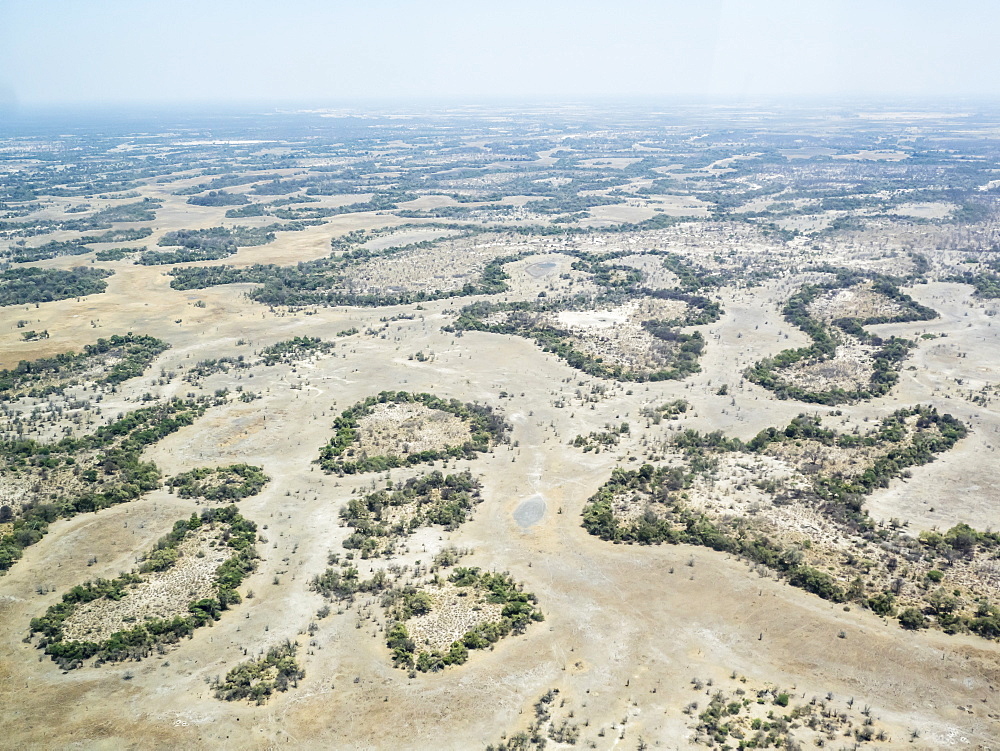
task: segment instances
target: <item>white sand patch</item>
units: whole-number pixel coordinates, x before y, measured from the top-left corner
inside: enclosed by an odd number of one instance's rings
[[[602,329],[624,324],[628,320],[630,311],[624,307],[612,310],[604,311],[561,311],[556,316],[558,323],[571,328],[596,329]]]

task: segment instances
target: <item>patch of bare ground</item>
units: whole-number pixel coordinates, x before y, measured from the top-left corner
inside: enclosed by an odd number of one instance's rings
[[[848,391],[861,391],[870,383],[874,370],[873,354],[879,349],[846,334],[839,334],[840,341],[833,356],[829,358],[811,358],[797,362],[779,371],[783,379],[792,384],[808,391],[820,392],[841,389]]]
[[[676,274],[664,268],[662,256],[646,254],[637,254],[615,259],[614,264],[627,266],[642,271],[642,285],[652,289],[671,289],[677,287],[679,280]]]
[[[449,446],[460,445],[469,439],[471,434],[468,424],[457,416],[416,403],[385,402],[374,405],[372,412],[358,419],[357,440],[352,448],[356,451],[371,456],[394,455],[401,456],[431,450],[439,450]]]
[[[568,331],[570,340],[576,348],[588,354],[631,369],[652,369],[671,363],[677,345],[656,338],[641,325],[646,321],[680,319],[688,308],[683,301],[640,298],[615,307],[601,310],[568,310],[546,315],[548,325]]]
[[[458,230],[407,228],[394,231],[387,231],[372,233],[375,237],[363,243],[362,247],[374,251],[383,250],[390,247],[418,243],[427,241],[434,242],[441,238],[459,234]],[[441,199],[445,197],[434,196],[423,199],[432,203],[439,202],[430,199]],[[451,199],[444,198],[444,204],[455,203]],[[414,205],[413,208],[422,208]]]
[[[588,217],[581,219],[578,225],[589,227],[604,227],[622,223],[638,223],[652,218],[656,213],[652,207],[638,201],[629,201],[622,204],[595,206],[588,210]]]
[[[809,311],[812,316],[827,323],[837,319],[850,317],[862,319],[875,318],[889,318],[897,316],[904,312],[903,306],[897,301],[873,289],[872,282],[866,281],[854,286],[826,291],[810,303]]]
[[[510,253],[531,253],[527,257],[504,265],[503,269],[507,276],[506,282],[508,289],[503,295],[503,300],[535,300],[542,291],[549,298],[565,298],[575,294],[600,294],[602,290],[593,281],[593,275],[573,268],[576,258],[565,253],[545,252],[548,246],[537,242],[529,243],[519,240],[509,245]]]
[[[599,294],[601,290],[592,280],[592,275],[572,267],[577,258],[563,253],[538,252],[520,260],[504,265],[504,272],[510,277],[507,281],[510,291],[505,294],[505,299],[535,299],[543,290],[548,298],[561,298],[576,294]],[[511,248],[517,252],[529,249],[534,246],[518,245]]]
[[[873,257],[869,254],[861,252],[855,255],[849,259],[848,263],[851,267],[856,269],[889,275],[908,276],[918,271],[917,264],[912,256],[895,253],[879,257]]]
[[[828,557],[850,549],[857,543],[844,535],[843,529],[820,511],[814,504],[795,501],[809,496],[811,485],[808,478],[786,461],[766,456],[737,455],[719,456],[719,466],[709,475],[698,475],[684,494],[684,499],[691,507],[714,518],[729,522],[739,520],[755,533],[763,534],[787,547],[807,546],[812,563],[825,562]]]
[[[403,293],[430,293],[455,291],[470,283],[477,282],[486,266],[496,258],[509,254],[508,245],[498,237],[479,236],[472,238],[438,240],[429,247],[410,250],[364,261],[345,270],[343,281],[346,290],[354,294],[389,295]]]
[[[119,600],[101,598],[79,605],[62,624],[64,641],[102,642],[117,632],[126,630],[149,619],[169,619],[176,615],[186,614],[189,602],[211,596],[214,590],[214,575],[217,568],[232,554],[231,550],[218,540],[219,524],[204,525],[178,545],[180,557],[168,570],[150,573],[144,581],[130,588],[125,596]]]
[[[734,453],[719,456],[713,469],[696,475],[680,496],[686,506],[713,519],[728,522],[737,520],[748,529],[790,546],[800,545],[807,540],[829,545],[838,550],[847,546],[840,528],[813,506],[780,500],[774,492],[779,489],[783,496],[799,497],[811,489],[810,481],[789,462],[775,457]],[[654,499],[642,493],[626,492],[616,496],[611,504],[615,516],[623,521],[636,521],[649,514],[658,519],[668,519],[672,498]],[[666,465],[681,466],[685,464],[679,456]]]
[[[687,311],[687,304],[681,301],[650,298],[639,298],[611,307],[550,312],[496,311],[484,317],[486,325],[497,325],[516,320],[538,327],[554,328],[567,333],[567,339],[576,349],[587,354],[632,370],[655,369],[672,364],[679,345],[655,337],[643,327],[643,322],[681,319]]]
[[[483,592],[476,587],[458,587],[447,580],[438,585],[430,585],[420,590],[430,597],[432,603],[431,612],[411,617],[405,623],[409,633],[419,649],[447,650],[455,640],[459,640],[477,625],[499,621],[503,610],[503,605],[488,602]]]

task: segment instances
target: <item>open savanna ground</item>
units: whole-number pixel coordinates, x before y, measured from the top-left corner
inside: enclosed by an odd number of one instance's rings
[[[755,738],[836,748],[989,749],[1000,746],[1000,643],[989,629],[1000,603],[997,566],[1000,333],[989,190],[939,195],[939,176],[909,144],[794,122],[814,144],[792,149],[765,127],[645,126],[578,139],[574,124],[489,121],[490,126],[387,119],[317,138],[319,117],[273,141],[232,143],[185,130],[133,148],[160,167],[110,152],[93,184],[48,169],[31,142],[12,139],[21,165],[8,171],[0,251],[48,255],[9,268],[110,269],[105,291],[20,302],[0,307],[0,548],[0,732],[10,748],[411,749],[540,748],[627,749],[734,748]],[[119,580],[124,588],[77,605],[61,624],[61,641],[114,642],[117,634],[179,615],[198,624],[173,638],[82,659],[49,660],[33,620],[58,612],[75,587]],[[211,518],[233,503],[255,555],[232,588],[218,582],[233,536]],[[835,345],[773,369],[800,394],[752,376],[759,365],[814,346],[826,331]],[[219,254],[217,258],[144,265],[141,252]],[[606,540],[592,524],[594,499],[610,487]],[[139,227],[150,234],[127,242],[97,236]],[[877,353],[904,339],[900,357],[884,368]],[[237,226],[274,233],[265,243],[241,245],[251,234]],[[189,245],[158,245],[163,236],[188,230]],[[911,193],[862,190],[874,178]],[[852,394],[833,401],[801,397],[838,389]],[[883,390],[868,389],[874,372],[892,372]],[[175,546],[168,539],[180,519],[191,527]]]

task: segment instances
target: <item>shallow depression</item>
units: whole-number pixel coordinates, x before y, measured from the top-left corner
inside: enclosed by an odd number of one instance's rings
[[[520,527],[525,528],[529,527],[539,522],[545,513],[546,505],[543,498],[540,494],[536,494],[521,502],[513,513],[513,517]]]

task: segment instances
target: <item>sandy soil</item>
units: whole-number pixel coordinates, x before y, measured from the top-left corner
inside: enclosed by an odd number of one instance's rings
[[[845,317],[867,318],[878,317],[892,317],[900,314],[904,310],[898,302],[874,291],[870,283],[863,283],[851,287],[829,291],[821,295],[810,304],[808,312],[819,319],[828,322]]]
[[[470,592],[468,588],[459,588],[448,582],[439,587],[430,587],[425,590],[431,597],[433,604],[431,612],[408,619],[405,623],[409,633],[419,648],[427,648],[436,650],[447,649],[457,640],[478,624],[499,621],[503,606],[487,602],[479,591]]]
[[[438,450],[465,442],[471,435],[468,425],[458,417],[439,410],[432,410],[421,404],[386,403],[376,405],[371,412],[358,420],[357,451],[373,456],[388,455],[403,455],[430,450]]]
[[[210,545],[216,538],[215,529],[205,525],[178,546],[181,558],[166,571],[149,574],[143,583],[134,587],[120,600],[98,599],[80,606],[63,622],[63,638],[67,641],[75,640],[101,642],[116,632],[128,629],[131,625],[151,618],[168,619],[178,614],[186,614],[188,602],[210,596],[214,589],[213,572],[233,553],[227,547]]]
[[[163,397],[240,386],[261,396],[253,402],[231,401],[149,448],[144,455],[166,475],[236,461],[261,465],[273,481],[258,495],[240,502],[241,512],[261,527],[261,567],[244,583],[256,596],[173,648],[167,659],[124,665],[62,672],[23,640],[30,622],[83,577],[115,577],[198,504],[156,490],[138,501],[58,522],[0,581],[0,731],[10,748],[476,749],[526,725],[537,698],[553,686],[578,708],[582,748],[635,748],[640,736],[654,748],[688,748],[691,677],[724,681],[734,672],[805,696],[833,694],[832,702],[867,704],[893,739],[885,748],[996,749],[1000,714],[1000,647],[974,636],[907,632],[865,610],[832,605],[709,549],[609,545],[580,528],[581,508],[616,466],[636,466],[679,429],[721,430],[744,439],[804,412],[832,415],[834,409],[778,401],[740,376],[749,364],[809,340],[780,317],[780,305],[803,280],[791,277],[718,292],[725,312],[718,322],[697,328],[707,340],[701,372],[681,382],[618,385],[584,375],[527,340],[472,332],[458,338],[441,330],[467,299],[374,309],[337,308],[291,313],[251,303],[239,285],[184,292],[172,290],[163,269],[122,262],[95,264],[117,270],[106,294],[34,306],[5,307],[0,325],[0,365],[74,349],[101,336],[132,331],[160,337],[174,345],[120,395],[134,407],[147,389]],[[383,634],[351,610],[317,619],[323,600],[307,587],[348,533],[337,513],[353,494],[424,472],[427,468],[398,469],[376,478],[326,476],[313,463],[337,413],[378,391],[399,389],[490,404],[515,425],[511,444],[475,461],[436,462],[435,468],[470,469],[483,482],[483,504],[459,531],[422,530],[406,543],[405,565],[425,564],[448,543],[474,550],[462,564],[509,572],[537,597],[547,620],[443,673],[409,675],[391,667]],[[1000,327],[964,285],[931,283],[907,291],[943,315],[934,321],[872,327],[880,335],[948,335],[919,343],[894,390],[883,398],[839,408],[852,424],[865,424],[907,404],[930,403],[968,422],[973,433],[954,450],[873,496],[868,504],[876,518],[906,518],[911,532],[965,522],[1000,528],[1000,489],[995,472],[1000,416],[998,402],[974,403],[969,394],[996,384],[1000,357]],[[812,258],[850,261],[873,255],[871,243],[776,246],[739,225],[703,225],[628,236],[531,240],[536,248],[556,255],[570,244],[605,249],[673,249],[712,269],[730,263],[798,269]],[[284,639],[298,640],[305,679],[261,708],[212,699],[208,681]],[[360,331],[314,362],[210,376],[197,388],[176,380],[157,386],[158,372],[304,335],[329,338],[353,326]],[[324,227],[280,235],[272,245],[241,250],[231,263],[292,262],[328,255],[330,238],[349,230],[403,224],[397,216],[374,214],[337,217]],[[508,299],[529,299],[566,272],[565,255],[548,270],[523,261]],[[629,420],[633,432],[613,450],[583,453],[569,445],[573,437]],[[198,225],[175,196],[157,216],[156,232],[218,223],[209,210]],[[645,428],[640,410],[682,397],[692,406],[680,419]],[[542,499],[538,520],[523,526],[513,515],[524,501]],[[21,342],[17,319],[52,335],[42,342]],[[55,259],[39,265],[66,269],[89,258]],[[628,716],[624,742],[609,729]],[[431,361],[408,359],[416,351],[434,352]],[[363,577],[377,564],[357,560]]]

